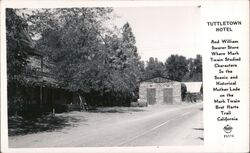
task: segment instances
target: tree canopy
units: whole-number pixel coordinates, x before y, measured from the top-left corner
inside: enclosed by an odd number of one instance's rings
[[[27,31],[27,27],[28,27],[27,23],[19,16],[16,14],[15,10],[11,9],[6,9],[6,28],[7,48],[7,68],[8,82],[11,83],[20,84],[24,84],[24,70],[28,62],[27,57],[28,59],[28,52],[30,52],[30,50],[33,50],[33,45],[34,45]]]
[[[156,77],[163,77],[164,75],[165,67],[164,69],[164,64],[156,58],[150,57],[148,61],[147,60],[147,65],[145,69],[144,76],[143,80],[144,79],[146,79]]]
[[[31,22],[35,24],[30,27],[37,32],[32,34],[42,37],[37,41],[36,48],[44,52],[48,59],[54,63],[55,67],[53,67],[52,72],[59,81],[62,82],[61,87],[65,88],[72,91],[78,91],[86,94],[91,93],[98,93],[98,95],[103,95],[107,94],[116,95],[121,95],[125,97],[132,97],[137,87],[140,75],[140,58],[137,52],[135,37],[128,22],[117,32],[116,30],[106,26],[105,22],[110,19],[109,16],[112,12],[112,8],[71,8],[69,9],[47,9],[26,18]]]
[[[6,13],[7,41],[8,81],[16,80],[18,82],[22,82],[24,70],[28,62],[27,58],[30,51],[35,49],[43,53],[45,61],[52,63],[50,69],[52,75],[58,82],[60,87],[71,91],[78,92],[98,98],[109,97],[115,101],[119,101],[132,99],[138,92],[139,81],[145,79],[156,77],[166,77],[171,80],[180,81],[202,81],[202,58],[199,54],[194,58],[186,59],[186,57],[178,55],[172,55],[168,57],[164,63],[155,58],[151,57],[146,63],[140,60],[136,45],[136,39],[131,26],[128,22],[121,27],[114,28],[107,24],[112,18],[113,9],[107,7],[87,8],[65,8],[43,9],[7,9]]]
[[[202,56],[197,54],[196,58],[192,58],[186,59],[186,57],[178,55],[170,55],[166,60],[164,64],[156,58],[150,57],[145,67],[144,63],[145,62],[142,62],[141,66],[146,68],[142,69],[142,75],[143,73],[142,79],[146,79],[154,77],[163,77],[167,78],[171,80],[183,82],[198,81],[202,81]]]

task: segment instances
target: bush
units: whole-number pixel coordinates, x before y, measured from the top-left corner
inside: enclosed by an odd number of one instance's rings
[[[131,102],[131,105],[129,106],[134,107],[147,107],[148,105],[148,103],[143,101],[138,101],[140,102]]]
[[[139,105],[139,103],[137,102],[131,102],[130,106],[133,107],[138,107]]]
[[[147,107],[148,105],[148,103],[146,102],[138,102],[140,108],[141,107]]]
[[[181,83],[181,97],[182,101],[184,101],[186,97],[187,92],[187,88],[185,84],[183,83]]]

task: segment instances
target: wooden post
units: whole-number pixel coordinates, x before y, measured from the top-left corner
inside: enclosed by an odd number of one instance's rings
[[[43,98],[43,94],[42,90],[42,88],[43,90],[42,85],[40,85],[40,107],[42,104]]]
[[[53,108],[52,113],[53,116],[55,116],[55,108]]]
[[[41,74],[43,71],[43,57],[41,57]]]
[[[43,101],[43,88],[41,84],[40,86],[40,107],[42,105]],[[41,74],[40,74],[42,78],[43,72],[43,56],[41,56]]]

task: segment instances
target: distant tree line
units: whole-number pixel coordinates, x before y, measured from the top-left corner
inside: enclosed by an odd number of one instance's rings
[[[108,26],[107,22],[112,22],[112,8],[58,8],[54,9],[31,9],[27,10],[23,9],[6,9],[7,45],[7,58],[8,84],[14,87],[31,86],[35,83],[25,82],[25,69],[29,58],[27,50],[34,49],[43,52],[45,58],[54,65],[51,69],[54,78],[58,79],[59,87],[85,96],[87,103],[108,106],[120,105],[129,106],[131,101],[138,99],[138,89],[140,81],[149,78],[163,76],[176,81],[202,81],[202,57],[199,55],[195,58],[186,59],[184,56],[172,55],[163,63],[155,58],[150,58],[146,63],[140,60],[137,50],[135,37],[132,28],[128,22],[124,24],[121,28]],[[29,40],[28,37],[24,37],[25,33],[34,38],[35,40]]]
[[[147,79],[155,77],[163,77],[167,78],[171,80],[182,82],[189,82],[194,81],[192,82],[202,81],[202,56],[198,54],[195,58],[191,58],[187,59],[186,57],[179,55],[172,55],[168,57],[164,63],[153,57],[150,57],[148,61],[144,62],[145,61],[141,61],[142,73],[142,79]]]

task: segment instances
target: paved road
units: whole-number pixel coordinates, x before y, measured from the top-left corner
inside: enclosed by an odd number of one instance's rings
[[[121,143],[120,145],[125,146],[155,146],[178,145],[199,145],[203,144],[203,129],[202,116],[203,118],[202,111],[202,105],[195,105],[194,107],[190,107],[182,109],[175,110],[168,112],[164,112],[152,118],[145,121],[144,122],[147,128],[137,135]]]
[[[112,114],[107,117],[102,119],[105,114],[99,114],[99,120],[95,120],[84,123],[81,124],[77,127],[69,130],[65,130],[54,132],[46,132],[24,136],[10,137],[10,142],[9,140],[10,147],[101,147],[106,146],[110,147],[115,146],[158,146],[181,145],[203,145],[203,128],[202,117],[203,119],[202,102],[197,104],[193,104],[182,106],[169,106],[164,106],[166,109],[151,108],[155,111],[140,112],[136,112],[135,115],[123,114]],[[111,118],[116,115],[116,119]]]

